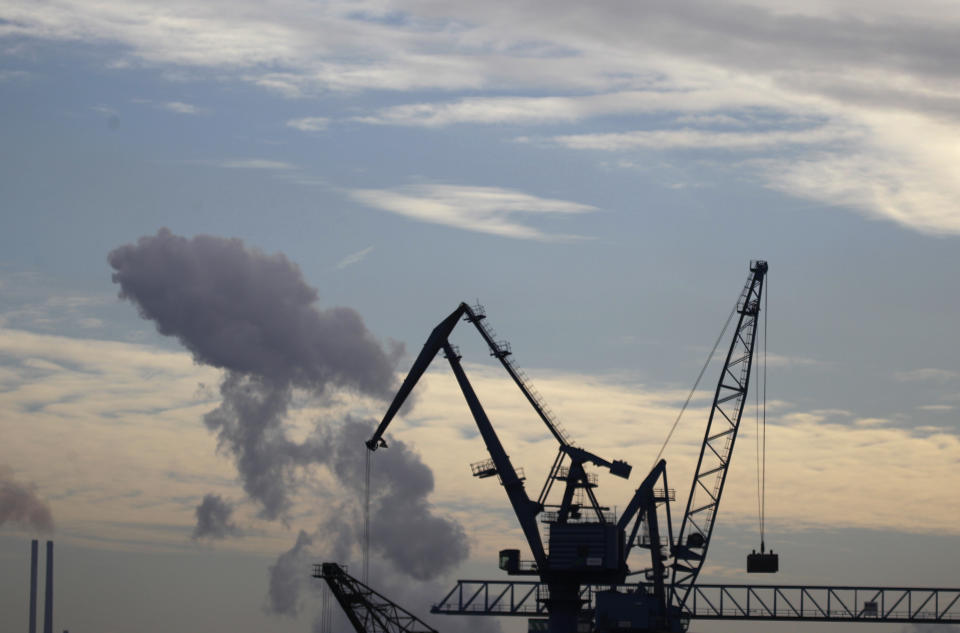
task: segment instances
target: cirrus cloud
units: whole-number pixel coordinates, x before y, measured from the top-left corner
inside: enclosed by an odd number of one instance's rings
[[[365,205],[425,222],[445,225],[461,229],[520,239],[551,241],[577,239],[577,236],[547,233],[518,221],[518,217],[571,215],[598,211],[594,206],[569,201],[539,197],[514,190],[495,187],[464,186],[440,184],[411,185],[397,189],[359,189],[348,192],[353,199]]]

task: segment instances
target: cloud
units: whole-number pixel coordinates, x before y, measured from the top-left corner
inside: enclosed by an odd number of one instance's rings
[[[514,220],[518,216],[566,216],[597,211],[595,206],[555,199],[541,198],[515,190],[492,187],[479,187],[433,184],[408,186],[398,189],[359,189],[348,192],[352,198],[365,205],[425,222],[445,225],[466,230],[514,238],[547,241],[572,239],[576,236],[545,233]]]
[[[931,405],[924,405],[918,406],[918,409],[925,411],[942,412],[950,411],[956,408],[952,405],[933,404]]]
[[[137,97],[130,100],[132,104],[149,105],[155,108],[179,114],[192,115],[198,115],[207,113],[208,109],[204,108],[188,103],[180,101],[154,101],[153,99]],[[99,110],[107,110],[109,109],[96,108]]]
[[[905,382],[930,382],[936,384],[944,384],[955,380],[960,377],[960,372],[949,370],[934,368],[922,368],[908,371],[898,372],[895,375],[897,380]]]
[[[0,71],[0,82],[22,80],[31,76],[30,72],[19,70],[4,69]]]
[[[287,126],[306,132],[317,132],[325,130],[328,127],[329,119],[324,117],[304,117],[286,121]]]
[[[696,150],[718,149],[740,151],[770,150],[775,147],[797,145],[821,145],[856,139],[860,135],[852,131],[829,126],[821,126],[816,128],[797,130],[779,130],[752,132],[711,131],[691,129],[619,132],[615,133],[566,135],[553,137],[552,141],[568,148],[586,150],[619,151],[641,148],[667,150],[677,149]]]
[[[109,295],[77,294],[73,288],[64,287],[57,281],[43,275],[20,272],[0,273],[0,289],[4,290],[0,301],[0,327],[31,329],[37,331],[73,331],[77,329],[89,330],[100,327],[106,309],[115,302]]]
[[[950,174],[949,160],[960,159],[960,149],[954,147],[938,153],[935,141],[931,138],[925,150],[905,144],[895,148],[892,144],[864,148],[850,154],[831,152],[813,154],[790,161],[775,159],[757,164],[760,178],[771,188],[795,196],[834,206],[852,209],[870,218],[894,222],[906,228],[932,235],[960,235],[960,216],[954,203],[960,193],[960,182]]]
[[[52,295],[35,302],[31,301],[20,303],[14,307],[0,311],[0,327],[26,327],[37,330],[49,330],[71,326],[94,330],[102,325],[102,321],[98,318],[90,316],[90,312],[102,308],[107,302],[106,298],[97,296],[71,295]],[[21,288],[12,288],[10,292],[19,292]]]
[[[679,122],[715,125],[745,124],[750,123],[761,124],[784,119],[783,100],[768,90],[750,95],[736,88],[719,86],[686,86],[665,84],[646,90],[628,90],[576,96],[519,96],[471,97],[450,101],[403,104],[382,109],[373,115],[354,117],[357,121],[370,124],[439,127],[457,124],[486,124],[539,125],[577,122],[596,117],[683,112],[694,113],[680,117]],[[726,114],[697,114],[719,110],[744,111],[739,118]]]
[[[56,508],[59,536],[90,545],[168,551],[184,547],[183,535],[193,530],[197,500],[212,491],[227,500],[237,492],[235,466],[214,454],[215,440],[198,420],[217,404],[219,371],[194,363],[189,354],[155,346],[47,335],[0,328],[0,407],[16,414],[0,417],[8,462],[25,481],[34,481]],[[768,414],[768,527],[779,530],[855,527],[913,533],[960,534],[947,491],[960,487],[956,458],[960,444],[955,428],[908,429],[897,426],[901,415],[915,410],[889,411],[887,426],[858,426],[853,423],[867,412],[804,409],[786,402]],[[375,478],[389,471],[383,461],[402,443],[433,471],[433,488],[426,499],[433,515],[455,520],[465,529],[475,560],[492,560],[500,548],[524,543],[501,487],[493,480],[475,480],[467,466],[487,455],[450,369],[440,362],[427,372],[417,389],[418,407],[395,420],[386,438],[391,447],[372,454],[375,489],[388,493],[390,484]],[[608,459],[625,459],[634,465],[634,478],[625,482],[600,473],[600,502],[622,507],[654,457],[688,390],[653,388],[628,375],[574,373],[527,367],[526,371],[576,443]],[[464,359],[466,370],[514,463],[526,471],[528,487],[538,490],[556,452],[556,444],[501,369]],[[348,488],[325,466],[300,472],[306,484],[299,492],[296,521],[321,535],[312,553],[357,562],[359,507],[354,482]],[[315,429],[314,419],[323,417],[345,451],[345,473],[363,466],[363,449],[338,430],[349,412],[364,412],[364,420],[382,413],[382,404],[345,397],[335,403],[296,399],[287,422],[292,437],[307,438]],[[754,525],[756,509],[753,430],[749,423],[741,429],[719,519],[723,524]],[[666,451],[670,479],[682,501],[686,497],[713,392],[698,393]],[[290,531],[264,521],[239,539],[225,541],[223,546],[264,554],[290,549]],[[235,508],[231,519],[242,525],[256,524],[255,506],[247,504]],[[380,522],[373,525],[374,562],[393,567],[377,548]],[[421,482],[419,467],[411,467],[411,480]],[[409,608],[402,594],[386,593]],[[326,526],[331,515],[340,523]],[[402,466],[408,458],[392,457]]]
[[[7,523],[15,523],[39,532],[48,533],[52,532],[54,525],[51,511],[48,504],[38,498],[33,485],[17,481],[11,468],[0,464],[0,526]]]
[[[282,161],[263,159],[233,159],[231,160],[226,160],[213,163],[215,165],[223,168],[234,169],[249,169],[275,171],[292,170],[298,169],[295,165]]]
[[[767,524],[792,529],[847,527],[958,534],[953,514],[942,492],[960,483],[955,466],[960,444],[960,435],[948,428],[909,429],[898,426],[894,414],[887,423],[846,411],[801,409],[785,402],[767,416]],[[686,390],[650,389],[627,376],[575,374],[526,368],[527,373],[577,444],[608,459],[625,459],[634,465],[634,476],[647,471],[686,395]],[[502,493],[472,481],[466,463],[483,457],[483,447],[456,384],[446,367],[436,366],[426,374],[421,387],[426,393],[413,413],[393,423],[392,436],[415,442],[438,475],[437,505],[464,508],[463,517],[476,517],[478,507],[493,514],[506,503]],[[556,444],[499,368],[469,363],[465,368],[506,448],[533,486],[539,486],[539,474],[548,472]],[[756,472],[754,468],[754,428],[747,410],[725,490],[721,522],[752,526],[756,520]],[[680,501],[687,497],[713,391],[698,394],[665,452],[671,482],[676,484]],[[523,542],[510,515],[497,522],[472,524],[479,554],[496,554],[496,543]],[[602,474],[598,494],[603,504],[623,506],[636,486]]]
[[[214,442],[196,421],[212,404],[198,384],[216,385],[216,371],[195,365],[188,354],[128,343],[42,334],[0,328],[0,407],[13,414],[0,418],[0,431],[5,439],[7,462],[26,479],[34,481],[56,507],[59,538],[100,548],[107,541],[119,548],[134,546],[152,551],[183,547],[183,534],[190,532],[195,498],[212,489],[226,493],[235,491],[235,474],[213,454]],[[259,548],[270,537],[252,538],[248,547]]]
[[[178,101],[171,101],[159,104],[159,107],[168,111],[180,114],[195,115],[203,113],[205,110],[194,105]]]
[[[297,0],[275,8],[242,1],[243,10],[224,12],[214,3],[171,13],[171,4],[147,0],[134,5],[118,0],[90,3],[66,0],[42,8],[31,2],[7,3],[0,35],[113,44],[123,58],[108,60],[116,65],[163,65],[189,72],[236,78],[294,98],[337,91],[349,96],[362,91],[416,92],[415,101],[350,116],[369,123],[436,127],[461,123],[538,125],[579,123],[594,117],[612,117],[594,130],[550,131],[567,147],[626,150],[723,148],[765,153],[766,162],[747,162],[734,166],[779,192],[860,213],[929,234],[957,235],[960,225],[954,203],[960,193],[954,167],[960,152],[960,84],[955,60],[960,52],[960,14],[933,0],[904,4],[874,3],[867,14],[852,0],[813,3],[705,1],[625,3],[601,2],[590,6],[527,0],[500,7],[397,0],[377,6],[336,0],[322,5]],[[744,124],[737,132],[711,130],[714,126],[730,127],[733,120]],[[789,121],[806,120],[806,130],[792,130]],[[500,234],[519,231],[515,225],[499,226]],[[637,122],[639,116],[653,113],[668,115]],[[301,127],[320,126],[308,116]],[[673,129],[677,120],[691,128]]]
[[[788,356],[772,353],[767,353],[764,358],[768,367],[823,367],[829,363],[812,358],[799,356]]]
[[[239,528],[232,520],[234,505],[217,494],[206,494],[196,509],[196,524],[191,537],[195,540],[206,538],[213,539],[223,539],[229,536],[235,536],[240,534]]]
[[[336,269],[343,269],[353,265],[361,261],[375,249],[371,246],[348,255],[339,261],[336,265]]]

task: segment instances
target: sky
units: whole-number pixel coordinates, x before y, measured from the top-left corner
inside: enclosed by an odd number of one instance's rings
[[[960,503],[960,301],[955,272],[960,266],[960,5],[954,2],[745,1],[439,3],[422,0],[284,2],[0,1],[0,560],[4,630],[26,630],[30,538],[56,540],[56,628],[77,631],[312,631],[321,629],[322,588],[309,577],[311,563],[335,559],[359,571],[364,439],[431,330],[462,301],[477,302],[578,446],[635,466],[627,483],[601,475],[600,500],[623,508],[659,450],[756,259],[767,260],[766,543],[781,554],[780,583],[958,587]],[[497,484],[470,477],[469,464],[487,457],[457,386],[441,358],[388,431],[389,448],[372,455],[371,583],[423,617],[459,578],[498,577],[496,551],[522,545],[522,535]],[[554,443],[468,325],[452,338],[502,441],[535,495],[555,453]],[[756,415],[747,409],[703,580],[747,583],[743,555],[758,547]],[[678,499],[685,501],[719,368],[711,366],[664,454]],[[435,616],[429,620],[443,631],[521,631],[522,622]],[[695,631],[735,631],[741,625],[697,622]]]

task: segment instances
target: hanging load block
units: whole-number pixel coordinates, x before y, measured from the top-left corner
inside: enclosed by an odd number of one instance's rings
[[[757,553],[755,550],[747,556],[747,573],[777,573],[779,565],[778,555],[772,552],[766,553]]]

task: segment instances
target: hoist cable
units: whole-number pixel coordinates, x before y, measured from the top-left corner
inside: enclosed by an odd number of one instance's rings
[[[324,583],[322,594],[322,607],[320,623],[321,621],[321,633],[331,633],[331,619],[330,596],[330,592],[329,588]]]
[[[681,418],[688,406],[701,380],[728,328],[739,304],[739,298],[730,313],[723,328],[698,375],[692,388],[687,397],[653,463],[654,467],[659,461],[664,451],[679,423]]]
[[[754,390],[755,398],[755,450],[756,472],[756,495],[758,524],[761,536],[761,543],[763,539],[762,482],[761,465],[762,461],[761,456],[761,424],[760,420],[761,412],[761,406],[760,402],[761,388],[757,383]],[[759,383],[762,378],[762,374],[754,382]],[[762,364],[762,358],[758,358],[758,364]],[[756,324],[759,328],[759,319]]]
[[[365,467],[364,517],[363,566],[363,583],[368,585],[369,573],[370,526],[370,487],[371,455],[372,451],[365,451],[366,456]]]
[[[323,623],[324,629],[324,633],[333,633],[332,627],[333,611],[331,604],[331,591],[328,586],[325,593],[326,599],[325,614]]]
[[[762,356],[757,355],[760,370],[755,391],[756,449],[757,496],[758,521],[761,540],[761,553],[765,551],[765,485],[766,463],[766,410],[767,388],[767,374],[768,302],[768,291],[763,294],[764,303],[762,328],[764,336],[760,339],[763,351]],[[756,327],[761,325],[757,318]]]
[[[760,523],[761,531],[761,546],[763,549],[765,530],[765,489],[766,467],[766,415],[767,393],[767,355],[768,347],[767,343],[768,333],[768,305],[769,287],[768,283],[764,297],[763,350],[763,453],[762,478],[762,487],[761,498],[762,496]]]

